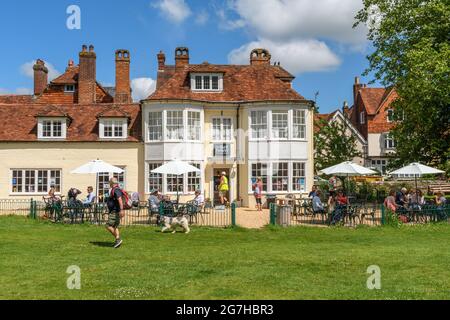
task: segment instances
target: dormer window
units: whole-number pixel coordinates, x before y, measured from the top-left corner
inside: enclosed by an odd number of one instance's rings
[[[74,93],[75,91],[75,85],[65,85],[64,88],[64,92],[67,93]]]
[[[100,121],[100,139],[126,139],[128,136],[127,132],[128,126],[128,122],[126,118],[101,118]]]
[[[67,118],[38,118],[38,139],[66,139],[67,123]]]
[[[221,74],[192,74],[191,77],[191,87],[193,91],[202,91],[219,92],[223,90],[223,75]]]

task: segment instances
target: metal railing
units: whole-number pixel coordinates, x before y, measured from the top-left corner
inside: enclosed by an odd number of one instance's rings
[[[236,208],[234,204],[230,207],[197,208],[191,204],[184,204],[172,205],[172,207],[161,205],[160,209],[152,211],[146,202],[141,202],[128,210],[124,210],[124,216],[121,220],[121,226],[127,226],[146,225],[159,226],[164,216],[172,217],[179,216],[184,216],[188,218],[191,225],[199,226],[218,227],[229,227],[235,225]],[[51,221],[55,223],[72,224],[85,224],[104,225],[108,221],[109,211],[106,205],[102,203],[98,204],[86,205],[79,203],[70,203],[65,201],[52,203],[39,202],[32,200],[28,202],[28,209],[27,213],[31,218]]]
[[[30,209],[31,201],[33,201],[29,199],[25,200],[5,199],[0,199],[0,216],[9,215],[24,216],[28,216],[30,213]]]

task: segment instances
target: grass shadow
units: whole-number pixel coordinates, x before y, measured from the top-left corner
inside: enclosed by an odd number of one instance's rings
[[[109,248],[113,247],[113,246],[112,242],[90,242],[91,245],[99,247],[109,247]]]

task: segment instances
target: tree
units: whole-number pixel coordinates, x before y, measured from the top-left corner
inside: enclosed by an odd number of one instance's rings
[[[314,137],[315,149],[315,166],[317,171],[346,161],[350,161],[354,158],[362,155],[357,149],[356,144],[356,139],[353,134],[349,134],[349,130],[345,125],[345,123],[341,123],[337,121],[332,121],[330,122],[319,118],[315,120],[315,126],[317,131]]]
[[[364,75],[374,72],[375,78],[383,83],[386,87],[394,86],[400,98],[393,103],[394,113],[400,116],[391,134],[396,142],[396,157],[390,166],[397,167],[417,160],[450,171],[450,11],[450,1],[446,0],[364,0],[364,8],[357,14],[355,26],[365,23],[369,28],[368,39],[373,42],[374,52],[368,56],[369,66]]]

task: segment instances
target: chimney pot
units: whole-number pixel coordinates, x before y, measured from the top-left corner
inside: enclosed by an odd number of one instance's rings
[[[44,61],[40,59],[38,59],[33,67],[34,75],[34,93],[36,96],[42,94],[46,88],[48,83],[48,69],[45,65]]]
[[[183,68],[188,65],[189,65],[189,49],[186,47],[177,47],[175,51],[175,63],[176,69]]]
[[[82,50],[79,55],[79,66],[78,89],[78,104],[92,104],[96,102],[96,55],[94,51],[94,47],[91,45],[89,48],[89,52],[87,52],[87,46],[83,44]]]
[[[121,49],[115,51],[116,59],[116,84],[114,102],[117,103],[130,103],[132,99],[131,98],[130,73],[130,54],[128,50]]]
[[[268,50],[260,48],[261,49],[255,49],[251,52],[250,57],[250,64],[253,65],[269,65],[270,67],[271,61],[271,55]],[[276,61],[274,65],[278,65]]]

